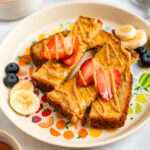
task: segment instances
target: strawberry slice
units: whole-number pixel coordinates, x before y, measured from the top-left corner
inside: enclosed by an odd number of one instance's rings
[[[49,42],[47,46],[48,46],[50,52],[51,58],[52,60],[56,60],[56,51],[55,46],[57,46],[59,58],[59,60],[62,60],[69,57],[70,56],[66,54],[62,41],[60,34],[58,34],[57,39],[57,45],[55,42],[55,37],[52,38]],[[68,41],[72,43],[72,37],[70,37],[70,41]],[[71,44],[70,47],[68,48],[71,48]],[[65,42],[65,37],[64,40]]]
[[[92,58],[90,58],[87,60],[81,65],[80,70],[83,77],[87,85],[91,84],[94,80],[93,75],[93,71]],[[78,73],[77,85],[80,86],[85,86],[85,85],[80,75]]]
[[[74,64],[75,59],[78,52],[79,46],[79,41],[77,37],[75,39],[73,50],[74,51],[73,55],[68,58],[62,61],[67,65],[70,66]]]
[[[66,53],[66,50],[70,50],[72,46],[73,41],[73,37],[64,37],[66,38],[62,37],[62,39],[60,34],[57,35],[52,37],[47,45],[49,50],[49,54],[47,54],[46,49],[43,50],[41,54],[41,58],[46,59],[56,60],[56,48],[57,46],[58,54],[58,60],[63,60],[71,57],[75,52],[75,50],[78,50],[79,45],[78,40],[76,37],[72,52],[69,54]],[[55,40],[56,37],[56,42]],[[78,44],[78,48],[77,46]]]
[[[103,100],[104,98],[105,101],[109,101],[110,99],[109,98],[109,94],[107,88],[105,79],[104,74],[102,70],[103,69],[99,69],[97,70],[96,71],[96,77],[97,89],[99,93]]]
[[[96,69],[96,77],[97,89],[99,93],[103,100],[104,99],[105,101],[109,101],[113,96],[112,87],[110,74],[108,70],[104,70],[104,71],[103,73],[102,69],[98,69],[97,71]],[[121,76],[118,70],[116,69],[114,69],[112,70],[116,88],[117,90],[120,84]],[[104,74],[105,72],[105,76]]]

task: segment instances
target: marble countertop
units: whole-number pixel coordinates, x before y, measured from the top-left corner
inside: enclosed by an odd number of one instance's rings
[[[124,150],[128,149],[135,150],[149,150],[150,148],[150,123],[148,123],[142,128],[138,131],[130,136],[118,142],[102,147],[97,148],[93,148],[93,150],[100,150],[98,149],[105,150]],[[43,143],[29,136],[14,126],[5,116],[1,110],[0,111],[0,129],[4,130],[8,132],[14,136],[18,141],[20,143],[23,150],[53,150],[66,149],[64,148],[57,147],[47,144]],[[133,0],[92,0],[110,4],[113,5],[126,9],[138,15],[143,17],[148,20],[149,18],[147,14],[148,10],[146,6],[140,5],[133,5],[132,1],[135,1]],[[6,21],[0,21],[0,42],[2,41],[6,34],[22,20],[18,20],[16,21],[10,21],[12,22]],[[41,5],[39,9],[45,8],[50,6],[51,5],[57,4],[63,2],[67,2],[70,0],[44,0],[42,5]]]

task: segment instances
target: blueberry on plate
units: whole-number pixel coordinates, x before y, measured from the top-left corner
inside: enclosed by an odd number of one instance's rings
[[[18,64],[14,63],[9,63],[6,68],[5,70],[7,74],[9,73],[13,73],[17,74],[19,70],[19,68]]]
[[[148,52],[144,54],[141,56],[141,63],[144,65],[142,66],[150,67],[150,52]]]
[[[136,48],[135,50],[138,54],[139,52],[140,58],[143,54],[147,53],[147,47],[143,46]]]
[[[7,74],[7,75],[4,79],[4,81],[5,85],[9,87],[13,87],[19,80],[19,79],[17,75],[13,73],[11,73]]]

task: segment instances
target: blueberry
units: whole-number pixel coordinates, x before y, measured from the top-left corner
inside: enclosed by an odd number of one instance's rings
[[[13,73],[17,74],[19,70],[19,68],[18,64],[14,63],[9,63],[6,68],[5,70],[7,74],[9,73]]]
[[[142,66],[150,67],[150,52],[148,52],[144,54],[141,56],[141,63],[144,65]]]
[[[147,47],[143,46],[142,47],[138,47],[138,48],[134,50],[138,53],[139,53],[140,57],[144,54],[147,53]]]
[[[5,85],[9,87],[13,87],[19,80],[19,79],[17,75],[13,73],[11,73],[7,74],[7,75],[4,79],[4,81]]]

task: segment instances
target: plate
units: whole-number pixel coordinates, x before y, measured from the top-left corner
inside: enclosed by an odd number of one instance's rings
[[[119,129],[109,130],[94,129],[89,127],[87,124],[83,125],[83,120],[74,126],[69,121],[64,118],[53,108],[49,106],[45,98],[45,92],[36,89],[35,92],[41,99],[41,109],[36,113],[30,116],[21,116],[17,114],[9,107],[8,98],[8,94],[10,89],[6,88],[3,83],[3,79],[5,75],[5,69],[6,65],[10,62],[15,61],[20,65],[22,71],[19,75],[20,79],[30,79],[31,74],[36,70],[35,66],[29,58],[28,60],[28,65],[24,65],[24,58],[28,57],[29,53],[29,46],[49,35],[56,33],[68,28],[70,29],[74,26],[73,22],[81,15],[98,18],[104,22],[103,29],[109,32],[118,26],[125,24],[132,24],[137,28],[144,29],[150,38],[150,27],[148,23],[141,18],[119,8],[118,8],[104,4],[91,2],[69,2],[71,3],[62,4],[47,8],[32,15],[23,20],[19,25],[10,32],[4,40],[1,45],[1,49],[0,54],[1,58],[0,63],[1,67],[0,78],[1,76],[0,87],[0,93],[1,97],[0,104],[2,110],[9,119],[20,129],[31,136],[41,141],[55,145],[64,147],[83,148],[100,146],[108,144],[119,140],[127,136],[136,131],[146,123],[150,118],[150,111],[149,107],[150,103],[149,98],[150,100],[150,68],[140,68],[138,64],[135,63],[132,67],[132,71],[134,78],[133,88],[132,93],[132,98],[129,107],[127,120],[124,127]],[[46,128],[43,128],[38,124],[47,120],[48,119],[53,119],[54,121],[50,127]],[[89,57],[90,52],[84,55],[84,57],[81,62]]]

